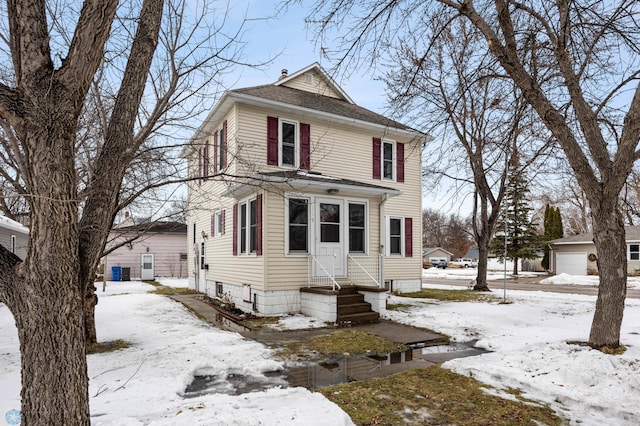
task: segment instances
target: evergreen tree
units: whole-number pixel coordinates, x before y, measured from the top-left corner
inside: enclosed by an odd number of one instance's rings
[[[528,182],[524,173],[519,164],[518,157],[515,153],[510,165],[509,180],[505,198],[502,203],[506,203],[506,225],[504,214],[496,227],[496,234],[491,244],[491,251],[499,257],[504,259],[505,253],[505,238],[506,240],[506,257],[514,262],[513,274],[518,275],[518,259],[534,259],[540,247],[540,237],[536,229],[536,225],[532,220],[532,208],[530,204]]]
[[[548,269],[550,268],[550,251],[548,246],[548,242],[563,237],[563,227],[561,214],[559,208],[554,208],[547,204],[545,209],[544,220],[544,231],[543,235],[544,251],[544,256],[542,262],[543,268]]]

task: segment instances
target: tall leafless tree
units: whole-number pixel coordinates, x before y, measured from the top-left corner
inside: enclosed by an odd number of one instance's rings
[[[22,425],[89,424],[88,383],[85,349],[85,329],[84,302],[87,283],[91,283],[110,228],[119,207],[140,192],[143,186],[152,187],[160,182],[133,185],[130,192],[123,192],[125,176],[132,162],[159,149],[161,137],[166,135],[166,125],[192,115],[201,101],[194,94],[203,93],[216,77],[216,66],[233,60],[238,33],[231,33],[214,44],[214,34],[225,13],[207,8],[196,10],[187,1],[144,0],[129,2],[87,0],[82,3],[40,0],[9,0],[3,11],[5,48],[0,47],[7,60],[0,65],[0,126],[3,132],[3,177],[16,196],[25,199],[30,220],[30,238],[27,258],[23,262],[0,245],[0,301],[6,304],[14,316],[19,335],[22,360]],[[87,94],[94,89],[103,97],[102,125],[97,135],[84,126],[83,108],[95,108],[96,103],[87,102]],[[95,144],[81,145],[84,138],[96,140]],[[195,25],[190,27],[183,19],[188,16]]]
[[[424,171],[457,181],[457,191],[467,190],[473,192],[472,232],[479,251],[478,272],[474,290],[487,291],[487,265],[490,243],[502,210],[501,206],[505,193],[508,163],[514,151],[514,144],[524,145],[521,150],[525,150],[524,139],[529,139],[526,144],[527,158],[526,169],[545,150],[546,144],[540,143],[530,110],[511,81],[503,77],[496,61],[483,47],[484,40],[479,32],[465,21],[443,22],[436,17],[428,25],[441,36],[425,46],[411,34],[399,40],[399,46],[394,54],[391,69],[386,80],[392,105],[397,113],[415,115],[411,121],[426,129],[436,140],[426,150]]]
[[[593,347],[618,347],[626,293],[627,263],[624,223],[619,203],[620,193],[640,153],[637,148],[640,137],[640,89],[637,84],[640,73],[640,28],[637,24],[640,13],[640,4],[635,0],[623,0],[616,2],[577,0],[542,1],[494,0],[440,0],[429,2],[382,0],[323,0],[313,2],[315,6],[311,13],[320,33],[341,29],[343,49],[335,52],[339,65],[376,64],[378,59],[387,60],[384,48],[396,45],[400,35],[410,32],[427,40],[439,38],[425,23],[436,17],[446,16],[451,20],[464,19],[478,29],[486,41],[486,46],[562,148],[579,184],[589,200],[595,243],[599,256],[600,284],[589,340]]]

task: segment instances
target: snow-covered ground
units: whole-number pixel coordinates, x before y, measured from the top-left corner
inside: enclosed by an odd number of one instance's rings
[[[154,288],[141,282],[108,283],[106,293],[98,292],[101,297],[97,310],[98,334],[100,341],[122,339],[134,343],[129,349],[88,356],[92,421],[94,425],[337,425],[353,424],[342,410],[319,394],[303,389],[276,385],[266,390],[238,395],[216,394],[185,398],[184,391],[195,375],[208,374],[222,377],[241,375],[264,381],[264,373],[283,368],[282,364],[274,360],[270,349],[259,343],[244,339],[238,334],[220,330],[197,319],[179,304],[166,297],[146,293]],[[493,350],[485,355],[448,361],[444,366],[499,388],[509,387],[521,389],[526,397],[548,403],[575,425],[637,425],[640,413],[640,300],[628,299],[621,339],[628,349],[623,355],[611,356],[570,342],[587,340],[595,301],[595,297],[541,292],[508,291],[511,304],[437,302],[390,296],[389,302],[412,305],[400,311],[388,311],[387,317],[398,322],[429,328],[448,335],[455,341],[478,340],[477,346]],[[20,377],[18,339],[12,317],[5,305],[0,306],[0,426],[9,410],[19,408]],[[286,318],[278,327],[297,328],[315,323],[301,315]],[[162,283],[175,286],[185,283]]]
[[[594,286],[598,286],[600,277],[592,275],[579,276],[577,275],[561,274],[547,277],[547,273],[529,272],[519,272],[518,277],[539,277],[541,284],[561,285],[564,284]],[[427,281],[431,278],[438,279],[464,280],[468,279],[470,283],[477,277],[477,268],[449,268],[443,269],[435,268],[423,269],[422,277]],[[488,265],[487,281],[492,281],[503,280],[505,277],[505,265],[497,260],[491,259]],[[627,282],[629,288],[640,288],[640,277],[628,277]],[[512,277],[513,266],[512,262],[507,261],[506,270],[507,280]]]
[[[319,394],[303,389],[276,385],[268,390],[240,395],[215,394],[185,398],[184,391],[195,375],[216,375],[224,378],[233,375],[249,376],[258,381],[266,379],[263,373],[283,368],[282,364],[274,360],[270,349],[259,343],[245,339],[237,333],[222,331],[196,318],[181,305],[166,297],[146,293],[155,287],[143,283],[133,282],[107,283],[107,292],[99,292],[100,300],[96,310],[97,330],[100,342],[121,339],[134,343],[130,348],[114,352],[88,356],[90,406],[93,425],[118,426],[153,425],[352,425],[351,420],[340,408]],[[13,319],[6,306],[0,304],[0,425],[5,424],[5,415],[10,410],[19,408],[20,379],[18,338]]]

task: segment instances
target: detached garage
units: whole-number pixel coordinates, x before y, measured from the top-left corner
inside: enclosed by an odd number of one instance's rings
[[[587,275],[587,259],[588,253],[584,252],[560,252],[555,252],[556,274],[560,274],[564,273],[572,275]]]
[[[572,236],[551,241],[549,245],[551,249],[550,261],[551,259],[550,272],[557,274],[564,273],[574,275],[597,275],[598,273],[596,257],[597,259],[597,255],[592,233],[585,233]],[[627,247],[627,270],[628,274],[640,274],[640,226],[631,226],[625,228]]]

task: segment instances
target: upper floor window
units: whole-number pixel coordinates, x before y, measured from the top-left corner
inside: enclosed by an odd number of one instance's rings
[[[382,178],[394,180],[394,143],[389,141],[382,141]]]
[[[227,121],[225,120],[220,128],[214,132],[214,173],[217,173],[223,170],[227,165]]]
[[[279,136],[280,134],[279,149],[280,165],[283,166],[298,167],[299,163],[298,156],[297,154],[299,150],[298,132],[297,131],[298,123],[290,121],[280,120],[280,129]]]
[[[628,260],[640,260],[640,244],[629,244],[628,247]]]
[[[388,140],[382,140],[379,138],[373,138],[373,179],[379,179],[394,180],[398,182],[404,182],[404,144],[399,142]]]
[[[310,167],[310,124],[300,123],[294,120],[272,117],[267,117],[267,164],[290,168],[298,168],[308,170]]]
[[[16,237],[15,235],[11,235],[10,245],[10,249],[11,253],[15,254],[16,252]]]

